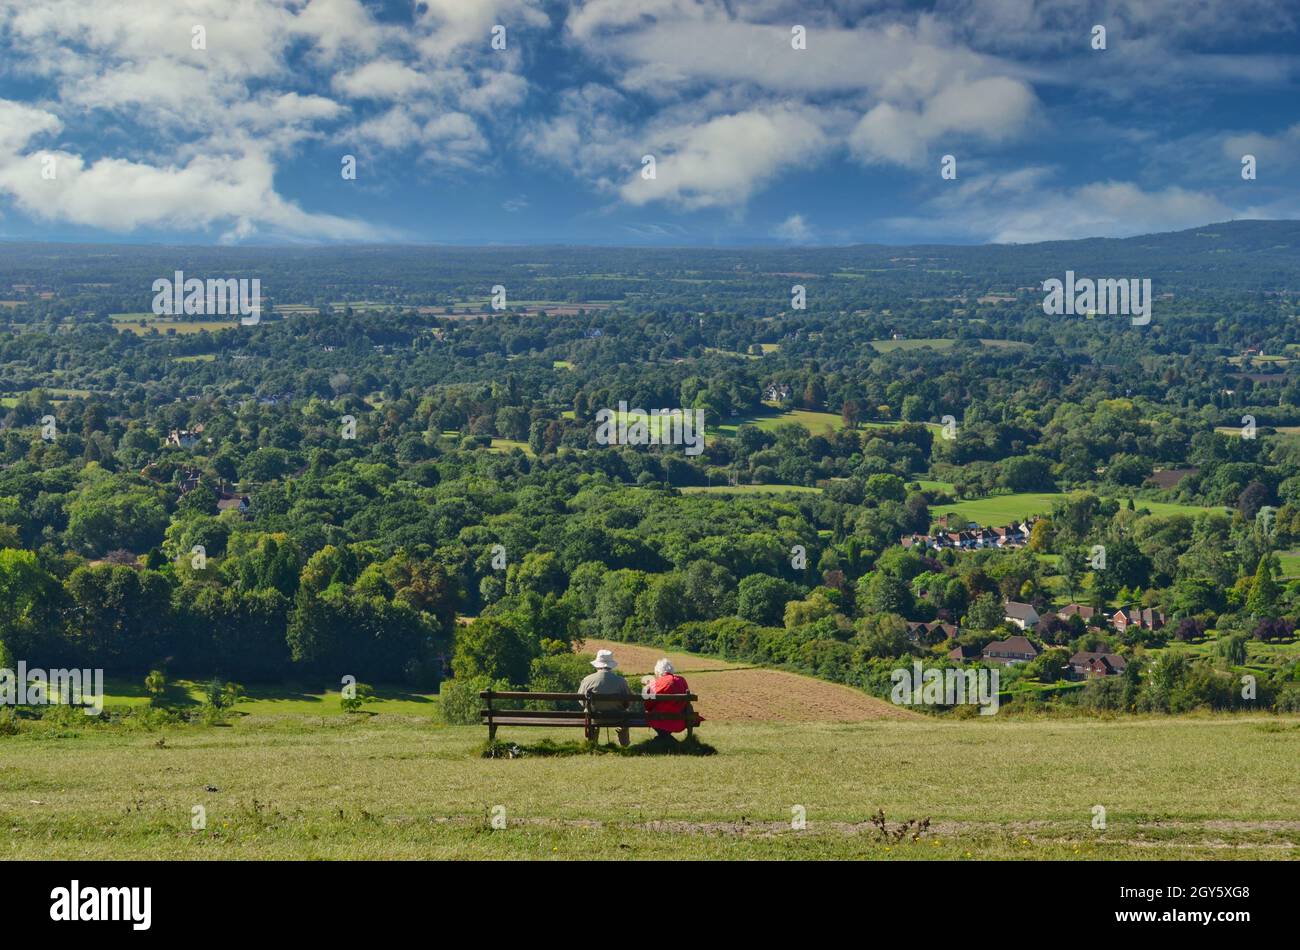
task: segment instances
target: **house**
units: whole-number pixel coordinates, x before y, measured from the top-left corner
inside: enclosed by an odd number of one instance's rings
[[[971,645],[957,645],[951,650],[946,655],[948,659],[956,661],[965,661],[979,658],[981,652],[978,648]]]
[[[1023,630],[1031,629],[1038,624],[1040,618],[1037,612],[1031,605],[1012,601],[1008,601],[1004,607],[1004,619]]]
[[[1118,610],[1111,616],[1110,621],[1116,631],[1122,633],[1132,626],[1148,630],[1157,630],[1165,626],[1166,619],[1162,612],[1148,608],[1141,608],[1131,607]]]
[[[1028,521],[995,528],[981,527],[977,522],[965,521],[950,513],[939,520],[944,529],[929,535],[913,534],[901,536],[900,542],[905,548],[917,547],[940,550],[944,549],[969,550],[992,548],[1011,548],[1020,547],[1027,543],[1033,521]]]
[[[249,506],[249,498],[244,495],[231,494],[223,491],[219,495],[217,503],[217,507],[219,512],[234,510],[238,511],[241,515],[247,513]]]
[[[202,423],[198,423],[191,429],[171,429],[166,440],[166,445],[184,448],[191,448],[199,442],[199,438],[205,429]]]
[[[790,398],[791,392],[789,385],[785,384],[772,384],[767,387],[764,392],[764,400],[770,402],[780,402]]]
[[[998,547],[1017,547],[1022,546],[1028,541],[1029,531],[1025,525],[1014,523],[1006,526],[990,529],[993,536],[993,542]]]
[[[1127,665],[1123,657],[1113,653],[1080,651],[1072,656],[1069,661],[1069,669],[1072,677],[1078,679],[1085,679],[1091,676],[1102,676],[1117,675],[1124,672]]]
[[[1086,622],[1094,618],[1102,618],[1101,611],[1090,606],[1070,603],[1055,614],[1062,620],[1067,620],[1076,615]]]
[[[908,639],[914,642],[936,643],[955,638],[959,635],[960,631],[958,626],[937,621],[930,623],[908,621],[907,626]]]
[[[1038,647],[1026,638],[1021,636],[1014,636],[1002,641],[998,641],[987,644],[981,653],[981,658],[986,661],[1008,666],[1030,661],[1036,658],[1041,651]]]

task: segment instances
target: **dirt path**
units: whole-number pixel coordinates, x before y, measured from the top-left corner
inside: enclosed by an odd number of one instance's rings
[[[592,653],[599,649],[612,649],[621,671],[637,682],[640,676],[653,673],[654,662],[666,655],[680,674],[688,679],[692,691],[701,697],[696,710],[709,721],[857,722],[879,720],[923,719],[921,715],[848,687],[793,673],[735,663],[712,657],[594,639],[585,641],[582,651]]]

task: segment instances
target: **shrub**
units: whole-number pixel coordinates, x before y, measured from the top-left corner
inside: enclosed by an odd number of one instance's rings
[[[358,682],[352,685],[351,690],[344,690],[340,696],[340,705],[344,711],[350,713],[358,711],[363,704],[377,701],[373,688],[367,684]]]
[[[441,714],[444,722],[455,725],[472,725],[480,722],[479,711],[482,707],[482,701],[478,695],[481,691],[491,689],[508,689],[508,685],[504,683],[494,684],[487,676],[478,676],[444,681],[440,686]]]

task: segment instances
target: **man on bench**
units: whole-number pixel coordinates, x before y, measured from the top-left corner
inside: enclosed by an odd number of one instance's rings
[[[596,671],[584,678],[578,689],[579,693],[589,697],[603,695],[622,697],[631,695],[631,691],[625,679],[613,671],[618,665],[610,650],[603,649],[597,651],[596,657],[591,663]],[[621,700],[611,702],[592,699],[590,704],[593,713],[605,712],[623,712],[627,705]],[[618,740],[620,745],[625,747],[630,744],[630,734],[628,726],[624,725],[618,729]],[[597,718],[596,725],[601,724]]]

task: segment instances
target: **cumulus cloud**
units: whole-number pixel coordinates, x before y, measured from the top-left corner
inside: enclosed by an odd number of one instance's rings
[[[20,209],[34,220],[71,221],[111,231],[129,233],[146,226],[192,230],[221,226],[225,236],[245,237],[257,230],[291,240],[375,240],[394,236],[389,230],[331,215],[309,213],[278,195],[273,187],[274,162],[249,142],[237,142],[228,154],[199,156],[182,165],[154,166],[112,157],[88,162],[77,154],[57,149],[22,151],[37,134],[59,131],[60,124],[54,115],[0,99],[0,192],[10,195]],[[53,176],[42,174],[52,168]]]
[[[1123,97],[1216,82],[1239,88],[1283,88],[1300,70],[1295,54],[1250,51],[1243,43],[1258,22],[1294,33],[1300,16],[1291,0],[1094,0],[1084,22],[1074,0],[937,0],[921,7],[898,0],[744,0],[576,0],[565,9],[541,0],[418,0],[385,8],[365,0],[113,0],[0,0],[0,78],[20,77],[30,101],[0,108],[0,200],[38,219],[116,229],[208,227],[236,240],[271,234],[342,239],[379,233],[358,222],[305,211],[276,190],[307,149],[327,143],[353,155],[402,158],[386,167],[461,179],[509,166],[502,153],[545,162],[611,204],[737,215],[752,198],[793,172],[848,159],[870,169],[922,169],[940,152],[963,156],[963,176],[907,220],[980,239],[1029,240],[1048,234],[1123,233],[1233,216],[1216,183],[1221,156],[1258,155],[1262,168],[1283,168],[1300,153],[1300,125],[1270,133],[1197,130],[1195,162],[1147,115],[1106,116],[1108,141],[1141,157],[1129,182],[1063,186],[1041,168],[984,177],[988,151],[1022,139],[1045,119],[1075,131],[1102,118],[1069,98]],[[61,148],[59,185],[32,180],[41,148]],[[812,229],[794,213],[772,233],[783,240],[810,241]],[[1261,181],[1252,192],[1252,214],[1287,205]],[[1108,25],[1110,47],[1099,55],[1086,47],[1092,22]],[[807,49],[791,46],[791,25],[807,28]],[[640,158],[656,156],[656,178],[642,178]],[[506,27],[506,49],[491,48],[492,29]],[[206,49],[192,48],[195,25],[206,30]],[[1126,125],[1145,142],[1120,141]],[[112,193],[99,199],[85,191],[93,184]]]
[[[781,240],[796,244],[804,244],[812,240],[813,233],[811,228],[805,220],[802,214],[795,213],[786,218],[780,225],[773,229],[773,236]]]
[[[1036,97],[1026,83],[1005,77],[991,77],[968,83],[957,83],[940,90],[918,109],[910,110],[882,102],[864,115],[849,135],[849,145],[854,154],[870,163],[888,162],[913,166],[923,160],[932,144],[958,135],[993,141],[999,141],[1016,135],[1025,127],[1035,108]]]
[[[429,165],[466,169],[480,164],[490,145],[474,115],[512,107],[527,95],[517,50],[498,55],[490,47],[490,27],[503,19],[521,28],[544,27],[547,18],[532,0],[423,0],[411,24],[381,21],[360,0],[240,0],[187,0],[183,5],[134,0],[92,5],[76,0],[0,0],[0,38],[8,61],[1,68],[46,83],[40,110],[8,102],[0,112],[0,194],[35,220],[67,222],[124,232],[140,228],[219,229],[230,240],[266,235],[296,239],[375,239],[392,232],[337,216],[308,213],[276,192],[276,174],[307,139],[331,139],[355,150],[412,150]],[[40,162],[27,146],[37,134],[69,132],[84,146],[57,153],[58,177],[53,182],[31,177]],[[105,126],[122,131],[129,144],[117,148],[92,133]],[[306,49],[300,65],[319,71],[311,78],[290,64],[292,52]]]
[[[821,129],[806,116],[793,109],[781,108],[719,116],[701,125],[665,130],[666,154],[656,156],[656,176],[647,180],[639,169],[618,191],[622,199],[633,206],[659,200],[668,200],[690,208],[742,204],[758,187],[786,169],[800,164],[821,152],[825,138]]]

